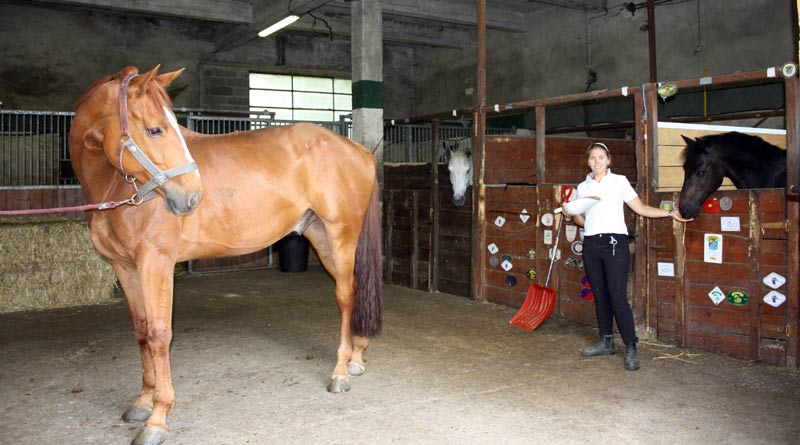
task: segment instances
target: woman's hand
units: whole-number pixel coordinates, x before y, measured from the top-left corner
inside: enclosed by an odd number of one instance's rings
[[[678,209],[676,208],[670,211],[669,212],[669,217],[670,215],[673,219],[684,223],[689,222],[694,220],[694,218],[688,218],[690,219],[683,218]]]
[[[562,212],[563,215],[568,218],[572,217],[573,215],[569,213],[566,206],[567,202],[565,201],[566,202],[562,202],[561,206]]]

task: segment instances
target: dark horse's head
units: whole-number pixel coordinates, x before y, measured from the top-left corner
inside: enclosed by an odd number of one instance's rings
[[[709,195],[720,187],[725,175],[724,167],[718,151],[703,138],[692,139],[682,136],[687,145],[683,152],[684,162],[683,166],[684,172],[684,179],[679,199],[679,210],[681,215],[686,218],[692,218],[696,217],[702,204]]]
[[[753,188],[786,187],[786,151],[768,143],[759,137],[736,132],[729,132],[701,137],[694,140],[683,136],[686,146],[683,152],[684,164],[684,179],[679,199],[679,209],[682,216],[688,218],[696,217],[701,206],[708,196],[719,188],[725,176],[729,178],[737,188]]]

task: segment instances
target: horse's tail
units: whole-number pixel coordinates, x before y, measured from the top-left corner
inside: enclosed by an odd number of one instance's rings
[[[356,251],[355,266],[356,287],[355,292],[355,306],[351,319],[351,330],[354,335],[365,337],[377,335],[381,332],[382,319],[383,271],[380,208],[379,196],[380,188],[376,179],[373,187],[369,205],[365,216]]]

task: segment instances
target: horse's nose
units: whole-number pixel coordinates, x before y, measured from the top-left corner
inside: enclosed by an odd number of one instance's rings
[[[454,196],[453,199],[453,204],[456,206],[463,206],[465,202],[465,197],[464,195],[460,195],[458,196]]]
[[[687,218],[692,218],[696,217],[699,212],[699,207],[695,208],[696,207],[691,207],[688,205],[682,204],[680,205],[679,206],[679,211],[682,217]]]
[[[200,193],[196,192],[191,194],[187,197],[186,195],[179,193],[167,193],[166,200],[167,207],[173,214],[180,215],[191,213],[199,204],[201,197]]]
[[[188,205],[188,209],[191,211],[195,209],[199,203],[200,199],[199,198],[199,194],[197,193],[193,193],[189,198],[187,203]]]

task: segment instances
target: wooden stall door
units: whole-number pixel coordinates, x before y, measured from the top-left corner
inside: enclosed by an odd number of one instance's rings
[[[438,291],[466,297],[470,297],[471,287],[471,270],[469,266],[471,258],[472,218],[473,199],[470,186],[465,196],[466,200],[463,206],[458,207],[454,205],[452,200],[453,194],[452,186],[449,179],[449,172],[446,165],[439,164],[439,201],[438,253],[437,257],[438,265],[438,279],[436,288]]]
[[[728,355],[741,359],[762,361],[773,364],[786,365],[789,336],[794,328],[790,324],[787,301],[777,305],[782,295],[788,299],[786,288],[779,277],[773,282],[768,278],[778,276],[787,278],[786,206],[784,189],[718,191],[711,195],[708,208],[694,221],[685,225],[666,220],[655,220],[650,224],[648,253],[650,292],[649,324],[660,340]],[[722,250],[720,263],[712,262],[713,251],[705,251],[708,243],[715,243]],[[656,199],[677,201],[677,193],[658,193]]]
[[[429,258],[431,239],[431,210],[432,206],[430,188],[430,164],[387,164],[384,169],[383,212],[384,217],[383,228],[384,278],[385,282],[415,289],[427,290],[429,281]]]

